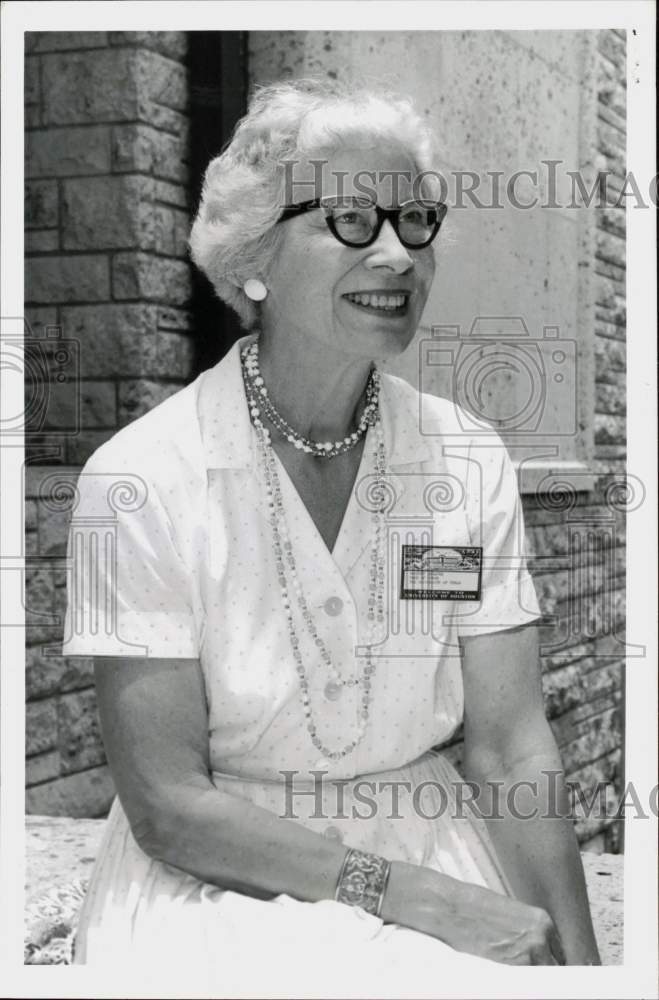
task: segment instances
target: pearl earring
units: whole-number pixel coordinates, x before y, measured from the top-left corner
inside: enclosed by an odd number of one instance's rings
[[[261,280],[254,278],[248,278],[244,284],[243,289],[247,297],[253,301],[262,301],[267,295],[267,288]]]

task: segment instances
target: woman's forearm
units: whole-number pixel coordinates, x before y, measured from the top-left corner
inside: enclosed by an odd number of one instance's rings
[[[150,813],[148,819],[133,823],[133,832],[141,847],[148,855],[222,888],[268,899],[281,893],[312,902],[333,898],[347,848],[290,820],[284,820],[265,809],[199,782],[173,789],[167,805]],[[382,902],[381,919],[433,936],[459,950],[509,964],[552,964],[552,923],[543,911],[421,866],[400,862],[392,862],[389,883]]]
[[[284,892],[307,902],[333,898],[346,849],[341,843],[310,831],[298,823],[280,818],[275,814],[246,800],[218,790],[209,782],[207,787],[180,786],[173,790],[164,803],[151,808],[140,822],[133,825],[133,832],[139,845],[149,856],[185,871],[203,881],[260,898],[270,898]]]
[[[600,960],[591,919],[581,858],[572,822],[568,817],[569,807],[561,762],[552,737],[543,751],[498,771],[490,769],[488,775],[470,772],[467,778],[483,789],[480,801],[497,854],[517,898],[545,909],[554,920],[563,944],[568,964],[599,964]],[[492,792],[497,778],[501,783],[494,798]]]

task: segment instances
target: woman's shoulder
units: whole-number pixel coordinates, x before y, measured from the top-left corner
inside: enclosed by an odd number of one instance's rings
[[[201,375],[194,382],[175,392],[150,410],[119,430],[91,454],[81,471],[86,474],[109,474],[115,473],[140,475],[154,485],[180,482],[203,474],[204,466],[196,403]]]

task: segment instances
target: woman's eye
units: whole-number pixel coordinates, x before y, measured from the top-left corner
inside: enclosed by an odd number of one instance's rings
[[[336,218],[335,221],[339,224],[345,224],[349,225],[354,224],[360,221],[360,216],[355,212],[345,212]]]

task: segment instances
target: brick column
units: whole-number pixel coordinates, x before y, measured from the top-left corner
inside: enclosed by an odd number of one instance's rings
[[[29,812],[102,815],[113,793],[98,732],[90,662],[45,655],[44,643],[60,642],[66,578],[63,560],[70,513],[65,492],[57,489],[55,472],[70,480],[94,449],[114,433],[186,383],[193,360],[189,307],[190,271],[186,250],[190,216],[188,185],[188,107],[187,36],[180,32],[46,32],[26,34],[26,318],[37,343],[28,353],[43,360],[52,380],[47,405],[35,409],[27,441],[26,514],[28,567],[26,575],[27,637],[27,801]]]

